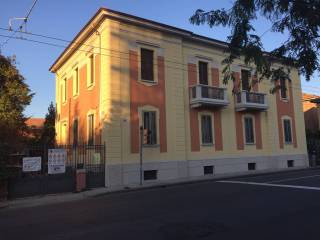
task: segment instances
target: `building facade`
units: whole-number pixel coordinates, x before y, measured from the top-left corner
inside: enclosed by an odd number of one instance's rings
[[[58,118],[56,124],[58,142],[71,144],[84,142],[89,144],[106,143],[106,186],[118,186],[140,183],[139,158],[140,154],[139,141],[140,125],[147,134],[143,150],[143,161],[144,181],[157,181],[245,172],[249,170],[261,170],[308,166],[306,148],[300,79],[296,69],[291,69],[291,82],[277,82],[282,88],[274,94],[270,94],[270,89],[275,86],[267,80],[257,83],[254,75],[255,69],[244,65],[240,59],[231,66],[236,80],[224,86],[221,62],[225,56],[226,43],[194,34],[188,31],[115,11],[101,8],[49,69],[56,74],[56,98]]]
[[[307,132],[310,133],[315,133],[319,132],[320,128],[320,123],[319,125],[320,118],[319,99],[320,97],[316,95],[311,94],[303,93],[303,100],[302,98],[303,104],[303,108],[305,123],[305,127]]]

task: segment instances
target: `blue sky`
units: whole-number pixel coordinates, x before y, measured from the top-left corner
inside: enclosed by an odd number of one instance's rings
[[[30,16],[27,26],[28,31],[34,33],[48,35],[68,40],[71,40],[100,7],[104,7],[143,17],[192,31],[199,34],[225,41],[229,33],[228,29],[220,27],[210,29],[208,26],[195,26],[190,24],[188,20],[195,10],[199,8],[209,10],[223,7],[227,9],[231,6],[232,1],[228,0],[215,1],[209,0],[185,0],[181,1],[163,0],[159,1],[147,0],[111,0],[107,1],[99,0],[38,0],[38,1]],[[55,99],[55,94],[54,75],[47,70],[63,50],[62,48],[44,45],[13,39],[11,39],[2,49],[2,54],[8,56],[15,54],[18,62],[18,67],[31,89],[35,94],[32,103],[26,110],[26,114],[31,117],[44,117],[49,103]],[[8,28],[8,22],[10,18],[25,16],[34,0],[1,0],[0,28]],[[271,50],[284,40],[287,36],[268,32],[263,37],[263,42],[266,51]],[[320,94],[320,84],[319,77],[315,76],[310,82],[302,81],[304,91],[315,94]],[[258,19],[255,24],[258,34],[262,34],[271,27],[268,22],[262,19]],[[0,34],[5,35],[9,35],[12,33],[6,31],[0,30]],[[0,37],[0,44],[6,40],[6,38]],[[14,27],[18,26],[21,22],[15,22]],[[37,40],[44,41],[49,40],[37,38]],[[64,45],[66,43],[59,42],[55,42]]]

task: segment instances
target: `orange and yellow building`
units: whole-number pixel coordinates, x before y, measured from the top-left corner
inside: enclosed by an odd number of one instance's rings
[[[297,69],[291,69],[291,82],[277,82],[282,86],[281,90],[273,94],[268,93],[273,86],[268,79],[258,83],[251,81],[254,76],[254,67],[245,66],[241,60],[236,61],[233,66],[236,81],[227,85],[222,84],[222,69],[221,62],[225,56],[226,43],[195,34],[185,30],[107,9],[101,8],[84,27],[51,67],[50,70],[56,74],[56,98],[58,118],[56,124],[58,143],[87,143],[91,144],[106,143],[106,186],[119,186],[139,183],[139,129],[141,125],[149,133],[143,151],[143,168],[145,181],[160,181],[196,177],[239,173],[251,170],[266,170],[308,166],[304,122],[301,99],[301,84]],[[237,90],[237,94],[232,94],[233,90]]]

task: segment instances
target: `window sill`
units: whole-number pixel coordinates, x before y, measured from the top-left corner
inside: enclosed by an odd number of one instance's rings
[[[247,145],[252,146],[257,144],[255,143],[245,143],[245,145]]]
[[[280,98],[281,101],[285,102],[289,102],[289,99],[287,98]]]
[[[78,98],[79,94],[75,94],[74,96],[73,94],[73,99],[74,99]]]
[[[89,85],[87,85],[87,89],[90,90],[92,90],[94,88],[95,84],[93,83]]]
[[[140,83],[147,86],[151,86],[158,85],[158,82],[154,80],[153,81],[149,80],[146,80],[140,79],[139,82]]]
[[[215,145],[212,143],[202,143],[201,146],[204,147],[211,147]]]
[[[157,148],[161,146],[158,144],[144,144],[143,147],[146,148]]]
[[[286,142],[283,144],[288,145],[292,145],[294,143],[292,142]]]

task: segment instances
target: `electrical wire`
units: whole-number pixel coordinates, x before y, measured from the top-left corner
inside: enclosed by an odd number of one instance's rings
[[[38,0],[34,0],[34,1],[31,7],[27,13],[25,18],[24,19],[23,23],[10,35],[12,36],[8,36],[8,38],[1,44],[0,45],[0,50],[11,40],[9,39],[12,39],[18,31],[22,32],[21,31],[23,27],[24,24],[25,26],[27,22],[30,15],[36,4]]]
[[[55,47],[64,48],[68,47],[69,46],[58,44],[42,41],[13,36],[12,38],[14,39],[21,40],[34,43],[46,45]],[[125,60],[129,60],[129,58],[124,58],[124,57],[107,54],[102,53],[98,52],[95,52],[94,54],[106,56],[110,57],[114,57]],[[81,49],[79,49],[80,45],[75,46],[77,47],[70,47],[68,48],[73,50],[88,53],[92,53],[92,51],[85,50]],[[165,67],[178,70],[187,71],[198,72],[193,70],[175,67],[169,66],[167,63]],[[188,64],[186,64],[179,62],[170,61],[166,59],[165,62],[170,62],[175,64],[184,66],[188,67]],[[291,82],[291,87],[295,89],[302,90],[300,86],[301,85],[293,84]],[[129,55],[129,52],[123,52],[115,50],[111,51],[113,52],[117,52],[117,53]],[[320,87],[314,86],[303,86],[303,87],[315,89],[319,89],[320,91]],[[272,87],[270,84],[261,81],[259,84],[263,84],[267,86]],[[0,37],[8,37],[8,35],[4,35],[0,34]],[[83,46],[90,46],[95,47],[92,45],[87,44]],[[31,34],[34,35],[41,35],[39,34]],[[105,48],[103,49],[110,50],[112,49],[108,49]],[[66,40],[62,40],[67,42],[69,42]],[[53,38],[55,37],[51,37],[49,38]],[[156,63],[153,65],[157,65]],[[298,86],[299,87],[296,87],[294,86]],[[4,29],[2,28],[0,28],[0,29]]]

